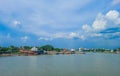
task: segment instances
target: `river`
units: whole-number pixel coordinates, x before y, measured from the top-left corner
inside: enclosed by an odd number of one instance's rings
[[[85,53],[87,54],[82,54],[64,55],[49,55],[31,56],[18,56],[4,57],[0,57],[0,76],[120,76],[120,54],[113,54],[95,53]]]

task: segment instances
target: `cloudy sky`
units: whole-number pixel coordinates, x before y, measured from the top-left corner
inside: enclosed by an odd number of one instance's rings
[[[39,46],[47,44],[50,44],[56,47],[65,48],[76,48],[80,47],[91,48],[115,48],[120,47],[120,0],[0,0],[0,46],[5,46],[14,45],[18,46],[25,45],[35,46]]]

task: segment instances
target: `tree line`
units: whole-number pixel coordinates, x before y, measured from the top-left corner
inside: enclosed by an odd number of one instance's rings
[[[15,53],[19,52],[20,49],[29,50],[31,50],[33,46],[21,46],[19,47],[11,45],[12,46],[5,47],[1,47],[0,45],[0,53],[3,52],[3,53],[6,52],[10,52]],[[59,48],[56,48],[51,45],[44,45],[42,46],[37,46],[35,47],[39,49],[38,50],[52,51],[56,51],[59,52],[64,49]],[[84,52],[106,52],[106,51],[110,52],[112,50],[106,49],[98,48],[100,49],[86,49],[88,50],[83,49]],[[113,50],[114,52],[119,51],[120,51],[120,48],[115,49]],[[77,48],[76,51],[78,51]]]
[[[120,51],[120,48],[114,49],[113,50],[109,49],[97,48],[99,49],[88,49],[83,51],[88,52],[109,52],[114,51],[112,52]]]
[[[11,45],[12,46],[5,47],[1,47],[0,45],[0,52],[13,52],[11,53],[19,52],[20,49],[29,50],[31,50],[33,46],[21,46],[19,47]],[[35,47],[39,49],[38,50],[52,51],[58,51],[58,52],[63,49],[53,47],[52,45],[45,45],[43,46],[37,46]]]

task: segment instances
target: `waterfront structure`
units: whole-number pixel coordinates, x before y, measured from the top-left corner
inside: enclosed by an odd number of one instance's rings
[[[35,51],[34,52],[39,50],[35,47],[34,46],[31,50],[31,51]]]
[[[75,49],[71,49],[70,52],[71,50],[71,54],[75,54]]]
[[[20,49],[19,52],[24,54],[25,55],[38,55],[42,52],[41,51],[37,51],[39,50],[35,47],[34,47],[30,50],[28,50]]]
[[[75,49],[71,49],[71,51],[75,51]]]
[[[83,48],[79,48],[79,52],[83,52],[84,49]]]

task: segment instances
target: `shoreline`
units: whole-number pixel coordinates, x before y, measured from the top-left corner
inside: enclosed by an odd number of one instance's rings
[[[67,55],[80,54],[93,53],[95,54],[98,53],[111,54],[120,54],[120,53],[118,53],[112,52],[114,53],[109,52],[105,53],[107,52],[78,52],[71,54],[73,53],[59,53],[55,52],[57,53],[54,53],[42,54],[39,55]],[[40,56],[38,55],[33,55],[21,54],[0,54],[0,57],[4,57],[15,56]]]

